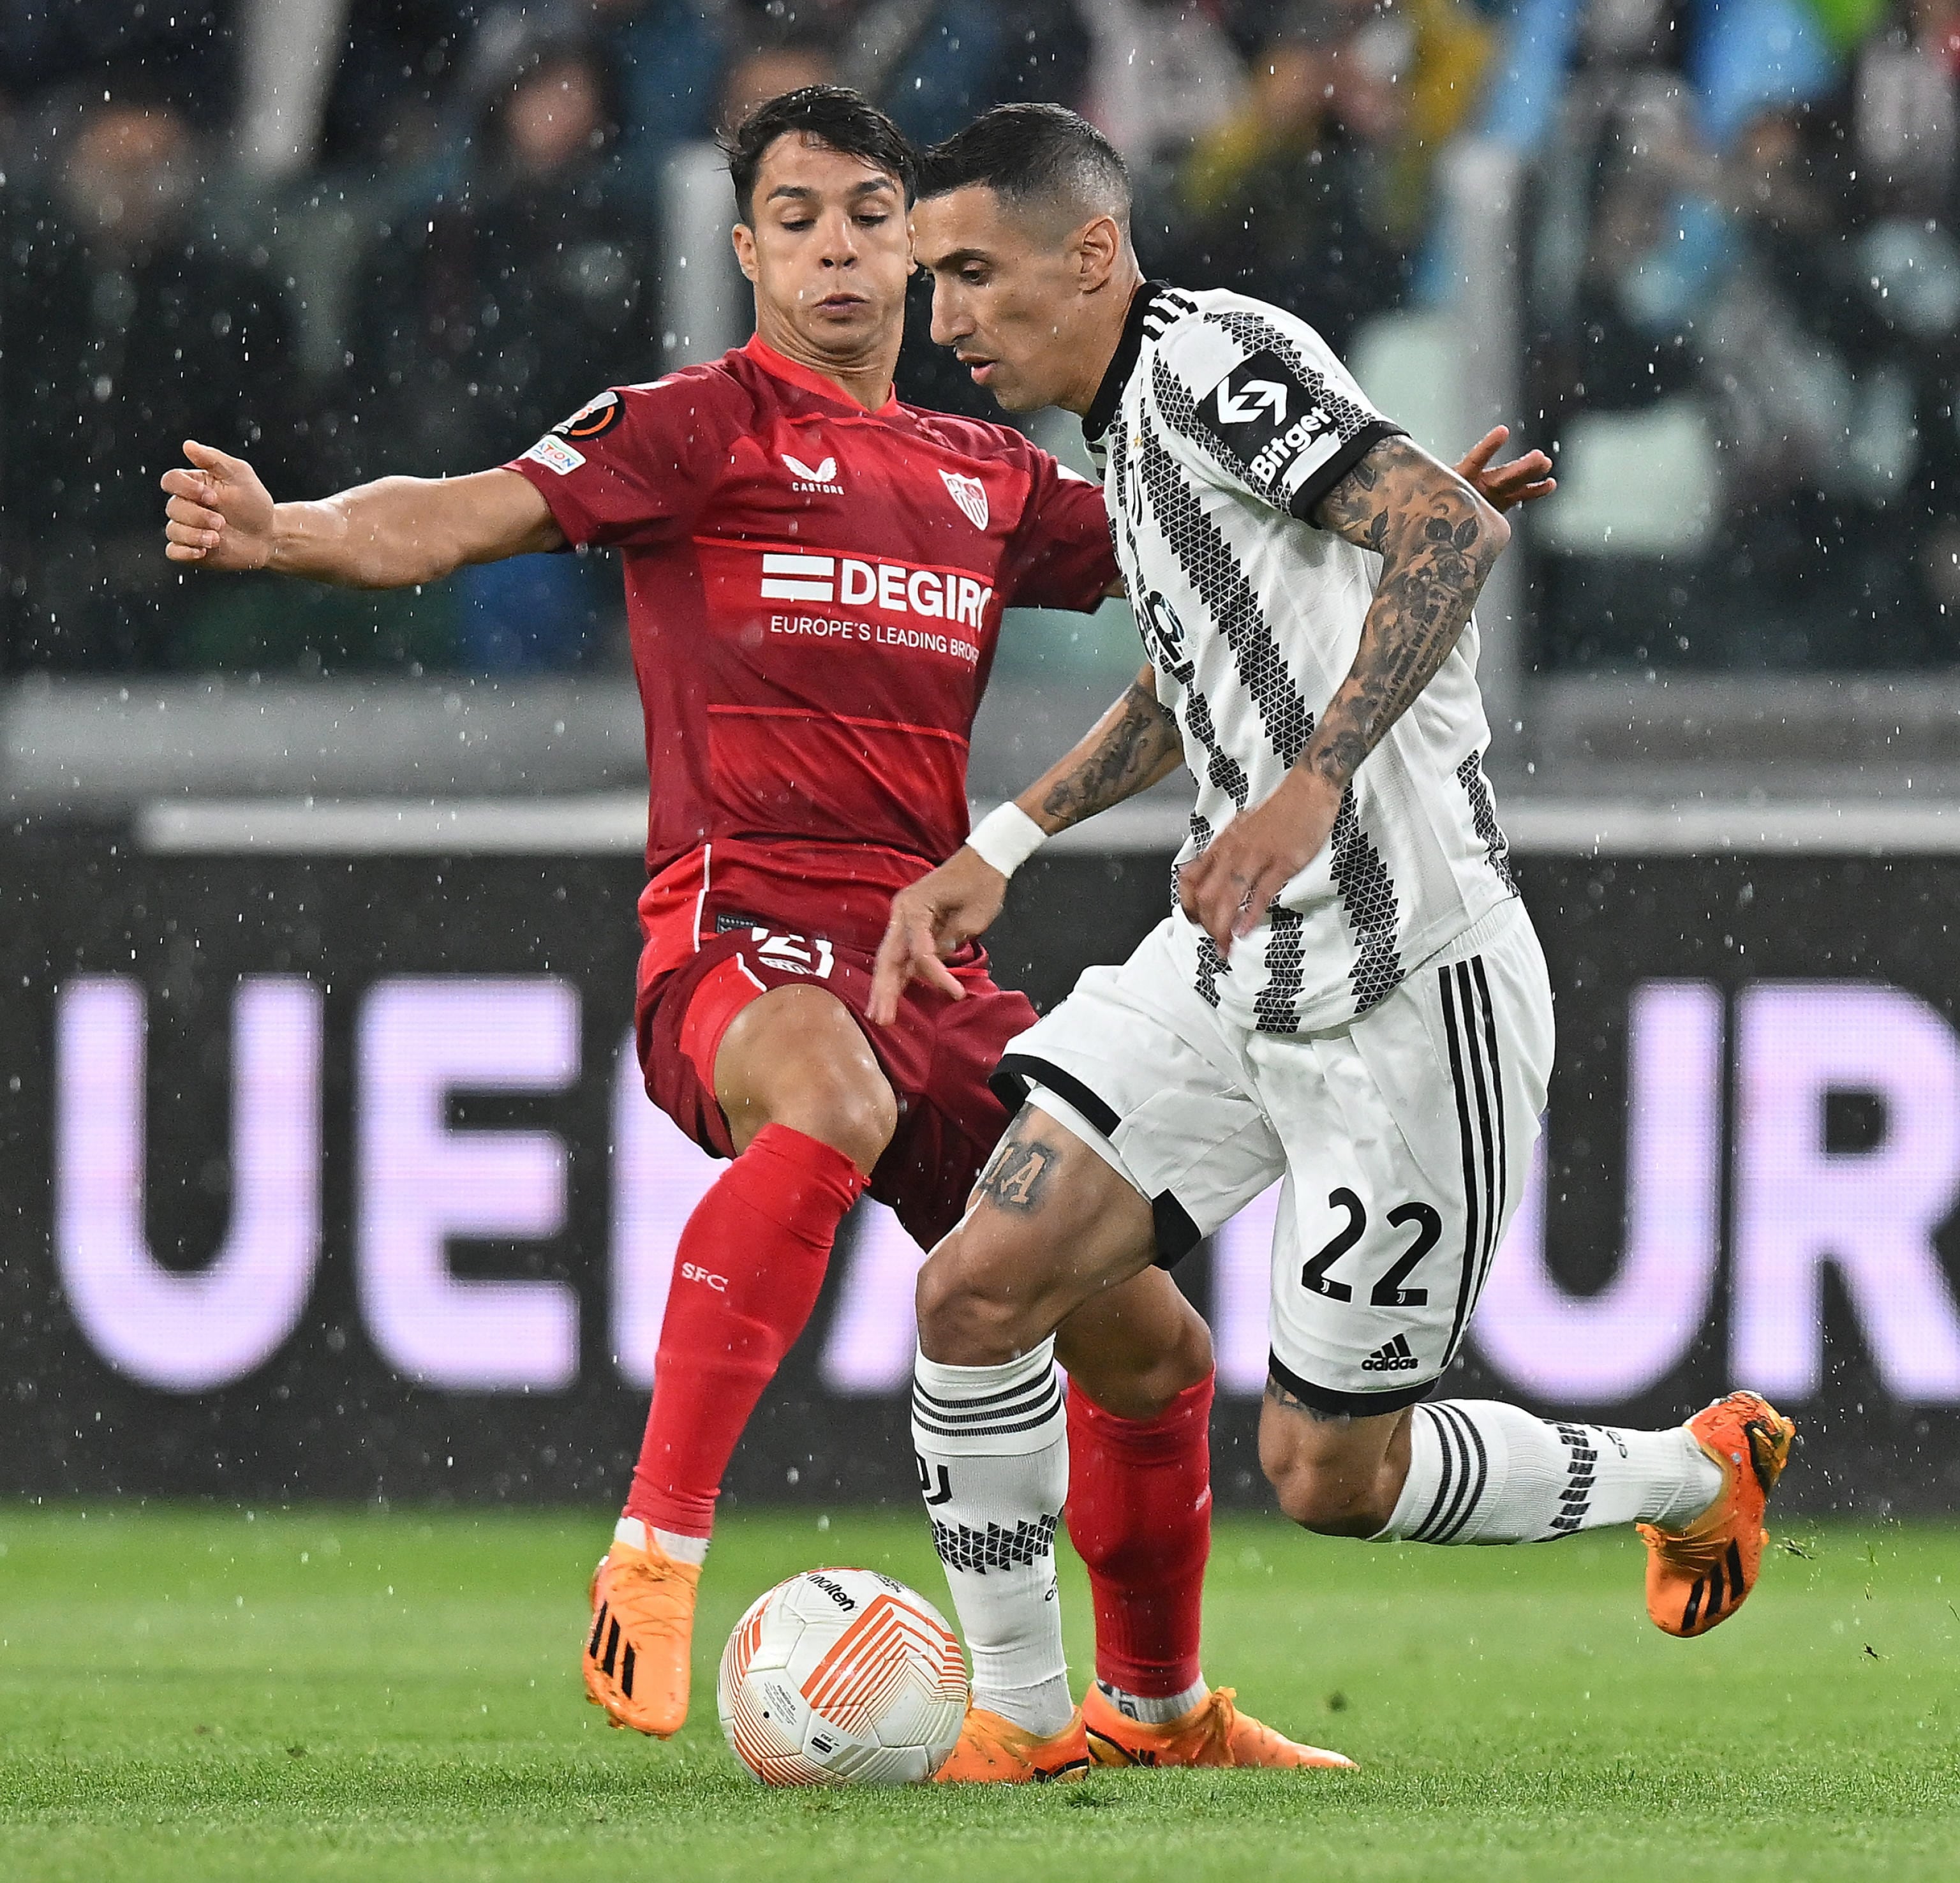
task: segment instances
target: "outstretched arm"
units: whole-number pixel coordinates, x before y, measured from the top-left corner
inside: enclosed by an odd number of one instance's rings
[[[1478,592],[1510,533],[1504,519],[1459,477],[1405,439],[1395,437],[1378,443],[1319,505],[1316,523],[1382,556],[1381,570],[1351,671],[1320,717],[1311,740],[1284,781],[1265,801],[1227,824],[1206,852],[1181,871],[1178,892],[1185,912],[1207,930],[1221,951],[1260,923],[1276,893],[1316,855],[1329,838],[1342,797],[1358,765],[1435,675],[1458,641]]]
[[[438,580],[460,567],[562,546],[565,539],[542,497],[523,476],[501,468],[446,480],[390,477],[315,501],[275,503],[248,463],[192,441],[183,447],[192,468],[171,469],[161,480],[167,494],[165,555],[173,561],[220,571],[266,569],[337,585],[371,588],[401,587]]]
[[[1157,698],[1153,670],[1147,667],[1080,741],[1015,800],[1018,809],[1049,836],[1144,790],[1168,775],[1182,759],[1182,739],[1176,720]],[[957,1000],[965,993],[943,960],[991,924],[1004,903],[1008,877],[969,846],[963,846],[949,861],[897,894],[878,956],[869,1014],[876,1024],[891,1024],[906,984],[920,978]]]

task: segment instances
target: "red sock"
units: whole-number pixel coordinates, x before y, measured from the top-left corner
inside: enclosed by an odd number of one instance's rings
[[[1215,1381],[1211,1376],[1181,1393],[1159,1417],[1145,1422],[1121,1419],[1102,1409],[1071,1383],[1068,1401],[1070,1477],[1066,1513],[1070,1538],[1088,1570],[1096,1618],[1096,1669],[1098,1679],[1140,1697],[1162,1698],[1183,1693],[1199,1680],[1202,1584],[1210,1544],[1209,1420]]]
[[[816,1301],[838,1223],[867,1182],[845,1154],[803,1134],[774,1123],[765,1127],[702,1198],[682,1232],[657,1356],[655,1384],[646,1430],[625,1514],[677,1535],[707,1538],[726,1464],[759,1397],[807,1322]]]

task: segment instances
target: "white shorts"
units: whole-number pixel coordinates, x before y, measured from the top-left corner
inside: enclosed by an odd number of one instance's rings
[[[1554,1042],[1550,984],[1538,941],[1520,902],[1508,900],[1424,964],[1368,1013],[1342,1027],[1306,1035],[1258,1033],[1221,1019],[1177,967],[1169,917],[1122,966],[1089,969],[1068,1000],[1009,1045],[995,1081],[1017,1102],[1047,1092],[1061,1101],[1057,1121],[1094,1147],[1152,1204],[1162,1264],[1170,1265],[1272,1184],[1283,1180],[1273,1247],[1270,1366],[1274,1379],[1317,1411],[1361,1415],[1395,1411],[1422,1398],[1456,1355],[1502,1234],[1521,1196],[1544,1105]]]

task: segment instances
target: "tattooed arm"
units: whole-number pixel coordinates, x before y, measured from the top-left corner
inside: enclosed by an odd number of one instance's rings
[[[1475,597],[1510,534],[1508,523],[1459,479],[1404,438],[1392,438],[1378,444],[1323,501],[1315,515],[1321,526],[1382,555],[1382,565],[1351,672],[1325,709],[1300,762],[1339,789],[1439,670],[1468,621]]]
[[[1182,759],[1182,737],[1175,717],[1157,701],[1153,670],[1147,667],[1080,741],[1016,800],[1019,808],[1051,836],[1149,787],[1169,775]],[[898,894],[878,956],[868,1016],[877,1024],[889,1025],[906,984],[919,978],[956,999],[965,993],[943,960],[991,924],[1004,903],[1007,879],[969,847],[963,846],[949,861]]]
[[[1016,800],[1020,808],[1052,835],[1148,788],[1169,775],[1182,758],[1182,736],[1176,719],[1157,698],[1154,671],[1147,666],[1083,740]]]
[[[1510,532],[1503,517],[1459,476],[1401,437],[1379,442],[1319,504],[1314,521],[1382,557],[1382,567],[1351,671],[1319,718],[1312,737],[1284,781],[1265,802],[1228,824],[1207,851],[1181,872],[1179,896],[1186,914],[1206,930],[1222,952],[1262,921],[1274,895],[1316,855],[1330,836],[1342,797],[1358,765],[1440,670],[1467,624],[1475,598]]]

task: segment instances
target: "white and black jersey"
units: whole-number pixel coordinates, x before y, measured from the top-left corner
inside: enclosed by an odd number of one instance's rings
[[[1176,714],[1199,792],[1178,867],[1201,853],[1226,822],[1270,794],[1305,748],[1317,718],[1351,670],[1381,567],[1379,557],[1311,523],[1315,507],[1375,444],[1402,431],[1375,410],[1316,332],[1285,311],[1227,291],[1189,291],[1151,283],[1134,297],[1122,346],[1084,424],[1092,449],[1101,460],[1115,549],[1163,704]],[[1475,678],[1478,634],[1472,622],[1435,678],[1361,765],[1344,800],[1330,844],[1275,899],[1266,923],[1233,946],[1227,963],[1195,924],[1176,924],[1193,986],[1223,1016],[1261,1032],[1292,1033],[1339,1025],[1370,1009],[1418,965],[1516,892],[1481,758],[1490,736]]]

